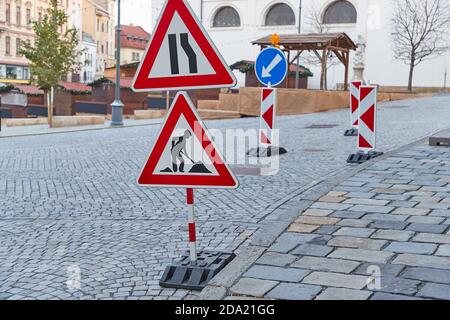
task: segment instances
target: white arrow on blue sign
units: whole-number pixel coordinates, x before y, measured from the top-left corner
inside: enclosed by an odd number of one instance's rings
[[[262,84],[266,86],[270,86],[274,87],[282,83],[287,75],[287,70],[288,64],[286,58],[284,54],[280,49],[273,47],[268,47],[260,52],[257,58],[255,65],[255,72],[258,79]]]

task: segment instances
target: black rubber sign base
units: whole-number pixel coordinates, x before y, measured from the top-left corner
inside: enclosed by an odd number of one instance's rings
[[[354,128],[350,129],[349,129],[345,131],[344,136],[358,136],[358,129]]]
[[[450,147],[450,138],[448,137],[430,137],[429,140],[429,145],[432,146],[441,146]]]
[[[361,164],[365,162],[380,156],[383,155],[383,152],[378,152],[372,151],[368,153],[366,153],[360,152],[355,154],[351,154],[347,160],[347,163],[357,164]]]
[[[247,155],[257,157],[268,157],[286,154],[287,152],[286,148],[280,147],[275,147],[272,146],[268,147],[260,147],[252,149],[248,151]]]
[[[227,253],[207,251],[203,251],[198,254],[196,265],[191,264],[189,253],[185,254],[181,259],[165,269],[164,273],[159,283],[161,287],[182,289],[195,290],[201,291],[215,275],[234,259],[235,255],[234,253]]]

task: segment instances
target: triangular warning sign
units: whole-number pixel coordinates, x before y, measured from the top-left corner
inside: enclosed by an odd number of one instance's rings
[[[229,87],[233,87],[236,83],[236,78],[221,56],[194,13],[186,0],[168,0],[165,5],[159,18],[143,59],[134,77],[132,87],[134,91],[186,90],[191,89]]]
[[[186,92],[179,92],[175,98],[173,103],[159,133],[151,152],[137,181],[139,185],[148,185],[170,187],[203,188],[238,188],[238,182],[211,138]]]

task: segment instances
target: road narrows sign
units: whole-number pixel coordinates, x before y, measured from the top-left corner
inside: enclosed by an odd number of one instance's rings
[[[168,0],[163,9],[136,74],[133,80],[132,87],[134,91],[146,91],[181,90],[232,87],[236,85],[236,78],[221,56],[201,24],[197,19],[190,6],[186,0]]]
[[[137,181],[139,185],[170,187],[203,188],[238,188],[238,182],[217,148],[191,101],[188,95],[184,92],[179,92],[176,96],[156,140],[151,152]]]

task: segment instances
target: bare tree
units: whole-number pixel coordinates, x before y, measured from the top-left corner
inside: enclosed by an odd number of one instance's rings
[[[334,66],[339,64],[338,60],[334,58],[332,52],[327,52],[327,58],[326,65],[327,66],[323,67],[323,57],[316,52],[313,53],[309,52],[306,55],[301,57],[303,63],[311,65],[322,65],[321,74],[321,89],[328,90],[328,70]],[[308,13],[306,17],[307,32],[320,34],[324,34],[329,32],[329,27],[323,23],[322,19],[322,15],[319,9],[313,2],[308,9]]]
[[[449,0],[396,0],[396,5],[392,21],[392,38],[395,58],[405,62],[409,67],[408,91],[412,91],[414,69],[422,62],[442,54],[450,49],[449,42],[450,14]]]

